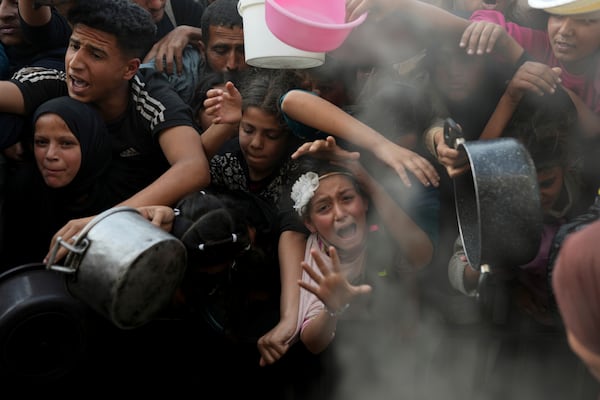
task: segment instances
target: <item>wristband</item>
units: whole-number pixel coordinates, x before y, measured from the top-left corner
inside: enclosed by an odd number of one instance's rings
[[[340,308],[340,309],[335,311],[330,309],[327,305],[324,305],[324,310],[328,313],[330,317],[338,317],[341,315],[349,308],[350,304],[348,303],[347,303]]]

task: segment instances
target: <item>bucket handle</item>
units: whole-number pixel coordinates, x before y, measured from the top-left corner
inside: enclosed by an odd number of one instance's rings
[[[75,244],[70,244],[61,237],[58,237],[56,242],[52,249],[50,256],[46,265],[46,269],[57,271],[69,274],[74,274],[78,268],[83,254],[89,246],[90,242],[87,238],[83,238]],[[66,266],[55,265],[56,255],[61,246],[65,247],[70,253],[67,255]]]

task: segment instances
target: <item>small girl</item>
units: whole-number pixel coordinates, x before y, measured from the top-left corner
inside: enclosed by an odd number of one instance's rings
[[[316,159],[306,159],[306,171],[293,185],[291,195],[295,209],[310,232],[302,265],[303,271],[302,279],[298,282],[301,287],[300,304],[295,338],[300,340],[314,354],[322,352],[333,340],[338,320],[345,311],[359,318],[376,318],[383,314],[387,320],[395,320],[384,310],[386,305],[396,307],[401,304],[407,305],[411,303],[398,300],[406,293],[394,283],[429,262],[433,252],[433,246],[429,237],[404,210],[400,208],[381,185],[371,177],[357,161],[344,162],[345,167]],[[369,211],[371,203],[380,223],[372,225]],[[374,296],[366,296],[373,291]]]

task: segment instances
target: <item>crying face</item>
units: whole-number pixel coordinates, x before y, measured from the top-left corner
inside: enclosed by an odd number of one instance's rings
[[[335,174],[322,179],[310,203],[309,214],[306,224],[307,228],[313,233],[317,232],[326,242],[341,250],[351,251],[364,246],[367,229],[366,215],[368,208],[368,202],[357,190],[352,180],[349,176],[341,174]]]

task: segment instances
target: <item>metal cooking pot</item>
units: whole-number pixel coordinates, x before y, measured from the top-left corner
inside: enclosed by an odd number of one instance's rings
[[[62,377],[74,370],[84,358],[87,348],[87,328],[86,318],[89,308],[82,302],[70,295],[65,285],[63,274],[46,269],[43,263],[21,265],[0,274],[0,381],[15,383],[47,383]]]
[[[459,144],[457,148],[465,150],[471,170],[453,179],[457,215],[460,234],[467,258],[471,266],[478,268],[486,264],[492,267],[514,267],[525,264],[536,256],[540,243],[543,220],[536,169],[528,152],[520,142],[513,138],[499,138],[501,139],[468,141]]]
[[[116,207],[105,211],[97,216],[85,226],[74,243],[70,244],[59,239],[54,247],[47,265],[48,269],[64,272],[69,291],[120,328],[126,329],[138,327],[148,322],[168,306],[184,275],[187,257],[185,247],[176,237],[154,225],[133,208],[127,207]],[[55,255],[61,245],[69,250],[64,266],[54,265]]]

